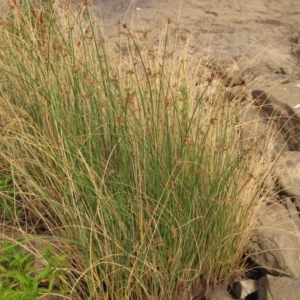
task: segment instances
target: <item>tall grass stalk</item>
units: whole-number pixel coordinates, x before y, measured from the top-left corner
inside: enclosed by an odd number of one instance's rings
[[[0,160],[2,168],[11,176],[15,193],[22,200],[14,204],[25,212],[21,216],[16,214],[14,220],[2,219],[3,223],[43,235],[40,241],[48,239],[67,242],[71,247],[71,262],[65,271],[70,289],[69,299],[173,299],[198,278],[209,284],[232,279],[241,268],[241,258],[251,232],[260,186],[265,174],[264,167],[267,162],[262,154],[258,163],[254,147],[241,152],[239,127],[237,121],[238,99],[229,102],[221,82],[213,94],[206,93],[210,86],[209,76],[201,71],[205,62],[195,60],[173,42],[172,23],[167,25],[160,44],[156,46],[146,39],[140,39],[124,24],[120,24],[120,38],[127,43],[127,55],[118,55],[92,20],[92,13],[83,5],[75,12],[65,11],[55,3],[43,4],[37,9],[27,2],[22,7],[13,4],[8,14],[0,20],[0,59],[1,143]],[[195,85],[196,80],[202,82],[200,86]]]

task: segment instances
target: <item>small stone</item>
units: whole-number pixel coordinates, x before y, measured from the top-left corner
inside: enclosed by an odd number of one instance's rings
[[[257,292],[258,289],[257,282],[256,280],[252,280],[248,279],[250,280],[242,280],[233,284],[233,295],[240,299],[243,299],[249,295],[255,292]]]

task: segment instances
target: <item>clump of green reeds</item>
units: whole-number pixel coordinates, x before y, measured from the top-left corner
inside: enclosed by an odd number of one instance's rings
[[[149,41],[140,39],[124,24],[120,24],[120,38],[126,45],[127,55],[115,52],[92,20],[91,13],[83,14],[88,8],[83,5],[76,11],[69,11],[50,3],[36,7],[27,1],[24,6],[12,5],[8,14],[2,18],[0,28],[0,107],[1,141],[0,162],[6,175],[10,176],[15,195],[2,194],[5,202],[17,195],[19,200],[14,205],[15,218],[3,218],[2,223],[43,235],[40,239],[68,242],[71,260],[64,274],[68,279],[70,299],[173,299],[187,289],[193,281],[201,278],[205,284],[231,280],[240,270],[241,258],[249,235],[260,185],[265,175],[262,168],[263,156],[258,163],[254,147],[242,152],[237,121],[238,99],[229,102],[221,84],[215,88],[215,93],[207,95],[212,79],[204,72],[203,63],[188,56],[186,49],[176,48],[172,41],[172,23],[168,25],[159,45],[152,45]],[[256,168],[251,168],[251,161],[256,162]]]

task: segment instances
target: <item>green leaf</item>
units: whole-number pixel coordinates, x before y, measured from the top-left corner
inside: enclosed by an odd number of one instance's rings
[[[56,258],[57,263],[58,262],[62,262],[66,260],[69,256],[69,254],[63,254],[59,256]]]
[[[32,259],[33,259],[33,255],[31,254],[25,255],[25,253],[23,257],[20,257],[19,264],[20,262],[20,266],[24,266],[23,265],[27,260]]]
[[[47,250],[44,250],[43,257],[47,260],[51,260],[53,256],[51,251],[49,249],[45,249]]]
[[[44,278],[51,274],[52,271],[50,265],[47,265],[43,271],[37,274],[34,278],[34,280],[39,281]]]
[[[10,258],[7,256],[0,256],[0,263],[4,262],[8,262],[9,263],[10,262]]]
[[[53,286],[54,286],[56,280],[56,276],[51,276],[51,277],[49,281],[48,292],[51,292],[53,290]]]
[[[6,268],[1,265],[0,266],[0,272],[7,272],[7,270],[5,269]]]
[[[17,274],[13,277],[18,280],[20,284],[23,284],[25,288],[33,286],[32,285],[32,279],[28,276],[24,274]]]

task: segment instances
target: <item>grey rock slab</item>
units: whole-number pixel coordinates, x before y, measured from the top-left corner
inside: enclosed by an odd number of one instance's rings
[[[242,131],[241,137],[242,139],[242,144],[246,147],[253,145],[253,140],[261,139],[258,150],[265,151],[266,149],[272,153],[272,155],[280,152],[283,150],[287,151],[288,149],[287,144],[284,138],[281,134],[279,130],[270,125],[265,119],[263,114],[259,108],[245,101],[242,105],[239,114],[239,121],[241,125]]]
[[[297,227],[300,233],[300,220],[299,213],[296,206],[290,197],[286,197],[282,200],[287,210],[288,210],[289,216],[293,221]]]
[[[294,199],[295,203],[295,207],[296,206],[298,211],[300,211],[300,197],[295,197]]]
[[[280,156],[275,164],[272,172],[274,179],[278,182],[279,186],[281,192],[283,192],[292,197],[300,198],[300,152],[296,151],[286,151]]]
[[[214,74],[220,76],[225,79],[225,83],[224,81],[226,87],[232,87],[246,84],[241,74],[241,70],[239,68],[237,64],[234,60],[229,54],[224,52],[223,57],[218,55],[212,55],[212,56],[208,62],[208,67],[210,67]]]
[[[296,57],[300,58],[300,45],[296,44],[298,45],[292,45],[292,52]]]
[[[299,41],[299,37],[298,33],[295,33],[289,37],[291,38],[289,39],[292,44],[297,44]]]
[[[294,73],[294,64],[295,63],[284,60],[282,61],[272,60],[274,61],[269,61],[265,62],[267,68],[272,72],[276,74],[288,75]]]
[[[289,151],[300,151],[300,118],[296,113],[295,108],[297,105],[293,107],[289,104],[287,104],[275,97],[267,93],[263,90],[253,90],[251,93],[255,104],[260,110],[264,115],[265,120],[271,122],[281,133],[284,137],[288,144]]]
[[[258,300],[300,300],[300,279],[296,279],[287,277],[275,277],[268,275],[263,277],[258,280]]]
[[[280,275],[290,276],[296,278],[300,278],[300,235],[297,227],[293,221],[289,218],[289,214],[284,206],[276,202],[270,206],[264,205],[257,225],[257,231],[255,235],[251,240],[248,249],[251,258],[259,267],[263,274]]]
[[[300,81],[293,81],[295,82],[291,82],[284,84],[278,84],[268,89],[268,94],[275,99],[277,99],[285,104],[289,105],[298,116],[300,117]]]

